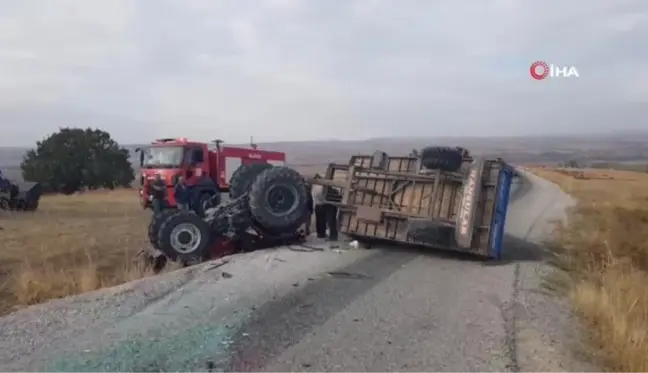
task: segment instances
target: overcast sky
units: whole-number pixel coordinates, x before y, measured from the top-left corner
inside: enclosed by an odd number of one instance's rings
[[[259,141],[337,138],[345,139],[394,136],[559,134],[569,132],[599,132],[648,128],[648,1],[602,0],[355,0],[103,0],[0,0],[0,145],[30,145],[61,126],[95,126],[107,130],[121,143],[145,142],[156,137],[179,136],[206,140],[218,137],[230,142],[246,141],[251,134]],[[535,60],[577,67],[580,78],[533,81],[528,66]]]

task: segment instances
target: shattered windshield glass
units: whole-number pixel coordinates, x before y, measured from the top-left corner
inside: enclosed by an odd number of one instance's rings
[[[184,158],[184,148],[176,146],[170,147],[151,147],[145,150],[144,154],[142,167],[147,168],[173,168],[181,166]]]

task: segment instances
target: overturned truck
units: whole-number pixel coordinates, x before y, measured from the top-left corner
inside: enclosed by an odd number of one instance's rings
[[[324,185],[326,189],[334,188],[342,200],[328,202],[338,206],[340,232],[360,241],[388,241],[397,243],[466,252],[483,258],[500,259],[511,184],[516,171],[501,159],[472,158],[463,148],[430,147],[403,157],[391,157],[383,152],[352,157],[349,164],[330,164],[324,178],[314,179],[314,183]]]

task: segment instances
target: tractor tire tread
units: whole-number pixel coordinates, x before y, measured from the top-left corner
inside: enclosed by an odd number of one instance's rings
[[[230,198],[234,199],[239,197],[248,192],[251,186],[259,175],[266,170],[273,167],[271,164],[265,163],[253,163],[251,164],[243,164],[236,169],[229,180],[229,190]]]
[[[426,147],[421,150],[421,164],[428,169],[439,169],[443,171],[455,172],[461,169],[463,161],[464,152],[458,148],[446,147]]]
[[[251,215],[259,225],[269,231],[288,233],[297,229],[303,222],[309,210],[309,189],[306,181],[300,173],[291,168],[282,166],[283,167],[274,167],[266,170],[258,176],[256,180],[252,185],[249,192],[249,203]],[[294,197],[297,201],[297,207],[291,212],[282,216],[278,216],[268,209],[268,205],[266,202],[266,194],[269,188],[277,184],[291,185],[296,193]]]

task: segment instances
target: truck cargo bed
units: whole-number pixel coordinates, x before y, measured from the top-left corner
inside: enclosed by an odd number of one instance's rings
[[[483,257],[500,258],[502,239],[513,169],[502,160],[465,159],[463,167],[457,172],[447,172],[439,170],[428,170],[421,168],[419,159],[415,157],[389,157],[383,154],[382,162],[375,158],[379,155],[353,157],[348,165],[330,164],[325,177],[321,182],[327,188],[338,188],[342,197],[340,201],[330,201],[339,207],[340,232],[359,239],[380,239],[394,242],[469,252]]]

